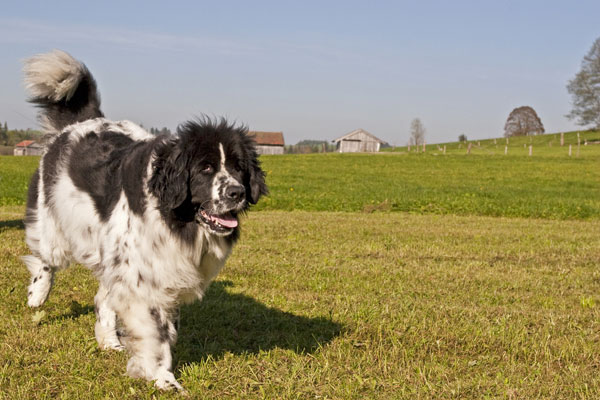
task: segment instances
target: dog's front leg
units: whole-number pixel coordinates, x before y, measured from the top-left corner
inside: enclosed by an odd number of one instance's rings
[[[163,309],[155,305],[149,305],[145,302],[129,302],[118,314],[125,328],[127,337],[127,347],[133,353],[127,365],[127,372],[129,376],[155,381],[155,386],[161,389],[174,389],[183,391],[182,387],[176,380],[172,372],[172,365],[171,345],[175,343],[177,334],[170,314]]]

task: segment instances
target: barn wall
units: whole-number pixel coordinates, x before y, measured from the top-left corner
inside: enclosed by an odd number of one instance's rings
[[[264,154],[268,155],[279,154],[284,154],[284,147],[282,146],[275,146],[261,145],[257,145],[256,147],[258,154]]]
[[[370,137],[368,141],[343,140],[339,144],[339,151],[343,153],[350,152],[378,152],[380,147],[379,142],[373,141]]]
[[[352,141],[342,140],[340,143],[340,152],[344,153],[349,152],[360,152],[361,150],[361,142],[357,141]]]

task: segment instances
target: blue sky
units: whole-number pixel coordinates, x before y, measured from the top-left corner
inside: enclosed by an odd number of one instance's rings
[[[21,68],[23,58],[58,47],[86,63],[98,81],[105,113],[110,119],[128,119],[149,126],[176,128],[177,124],[196,115],[224,116],[248,125],[252,130],[282,130],[289,145],[303,139],[332,139],[360,127],[393,144],[402,145],[408,141],[411,119],[418,117],[425,123],[427,143],[454,141],[462,132],[470,139],[501,137],[505,120],[512,109],[525,104],[534,107],[549,133],[578,128],[563,116],[569,112],[571,101],[565,86],[579,68],[582,59],[600,33],[600,1],[478,1],[362,2],[344,1],[202,2],[198,1],[162,2],[108,1],[4,2],[0,18],[0,119],[14,128],[35,127],[35,109],[25,102]]]

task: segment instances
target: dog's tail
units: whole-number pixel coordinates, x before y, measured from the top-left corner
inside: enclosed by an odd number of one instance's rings
[[[26,60],[24,67],[26,87],[32,95],[28,101],[41,108],[38,117],[47,134],[57,134],[65,127],[74,123],[103,116],[100,106],[100,97],[93,77],[85,65],[77,60],[67,53],[59,50],[55,50],[48,53],[36,55]]]

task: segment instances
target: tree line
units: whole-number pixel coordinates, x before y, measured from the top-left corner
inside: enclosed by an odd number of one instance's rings
[[[14,146],[18,143],[24,140],[41,140],[43,133],[37,130],[28,129],[22,130],[24,129],[9,129],[6,121],[2,124],[0,124],[0,145],[5,146]]]

